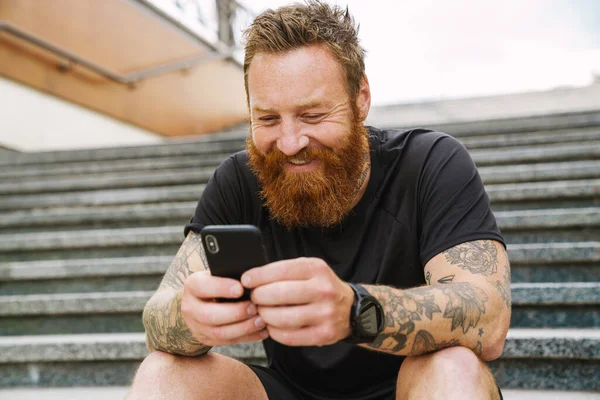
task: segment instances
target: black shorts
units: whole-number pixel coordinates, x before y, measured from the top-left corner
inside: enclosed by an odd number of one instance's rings
[[[265,367],[253,365],[248,365],[258,377],[266,391],[269,400],[336,400],[330,398],[314,396],[310,396],[300,393],[294,387],[287,383],[286,379],[279,373],[272,369]],[[395,400],[395,384],[383,393],[371,393],[367,396],[352,398],[352,400]],[[503,397],[500,388],[498,388],[500,399],[503,400]]]

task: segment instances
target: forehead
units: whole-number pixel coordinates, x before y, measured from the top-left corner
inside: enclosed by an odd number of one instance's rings
[[[311,45],[283,53],[259,53],[254,56],[248,70],[248,89],[251,106],[271,107],[297,101],[323,100],[325,98],[335,99],[347,95],[345,75],[339,62],[325,45]]]

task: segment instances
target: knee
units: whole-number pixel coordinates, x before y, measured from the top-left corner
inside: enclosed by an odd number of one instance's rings
[[[149,381],[154,382],[162,376],[169,373],[180,361],[178,356],[160,351],[154,351],[145,358],[140,365],[136,373],[135,381]]]
[[[440,350],[436,352],[425,355],[406,358],[401,367],[400,374],[406,373],[413,374],[413,372],[421,375],[425,369],[428,373],[422,375],[432,376],[441,376],[447,378],[454,376],[458,376],[462,379],[467,379],[471,378],[474,380],[479,378],[485,367],[476,355],[468,348],[458,346]]]
[[[462,347],[452,347],[421,356],[407,357],[400,368],[397,384],[397,398],[408,399],[441,398],[441,393],[446,393],[447,398],[475,398],[498,399],[498,393],[493,376],[488,368],[470,349]]]

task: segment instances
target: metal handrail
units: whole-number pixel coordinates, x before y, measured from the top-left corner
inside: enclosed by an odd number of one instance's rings
[[[194,66],[208,61],[233,59],[233,53],[211,53],[207,55],[195,56],[180,60],[166,63],[126,74],[121,74],[112,71],[82,57],[76,55],[17,27],[5,21],[0,21],[0,30],[33,44],[59,56],[66,59],[71,63],[80,65],[95,73],[115,82],[125,85],[131,86],[141,80],[169,73],[175,71],[188,69]]]

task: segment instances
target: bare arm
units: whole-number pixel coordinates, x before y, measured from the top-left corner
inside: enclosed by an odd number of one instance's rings
[[[188,276],[195,272],[208,269],[205,254],[200,235],[194,232],[190,231],[164,276],[158,289],[146,305],[143,314],[143,322],[146,332],[146,342],[150,351],[159,350],[171,353],[192,356],[200,355],[206,353],[211,347],[204,345],[194,338],[183,319],[181,309],[184,282]]]
[[[403,290],[385,286],[376,286],[364,285],[367,290],[377,298],[383,306],[387,325],[374,342],[363,346],[376,350],[401,355],[419,355],[453,346],[463,346],[471,349],[485,361],[493,360],[501,355],[510,320],[510,266],[504,247],[499,243],[488,239],[460,244],[437,255],[428,262],[424,270],[427,286]]]

